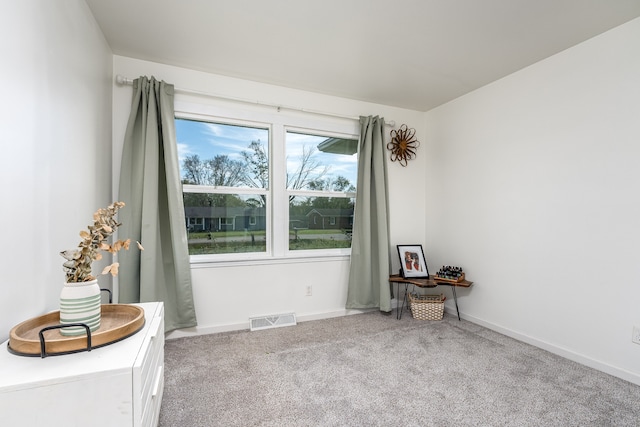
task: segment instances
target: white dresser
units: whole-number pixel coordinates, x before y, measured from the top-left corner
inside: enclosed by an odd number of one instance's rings
[[[6,341],[0,348],[0,424],[9,427],[30,426],[98,427],[144,427],[157,425],[164,384],[164,312],[162,303],[141,303],[145,313],[145,325],[139,332],[123,340],[91,351],[65,355],[49,356],[45,358],[20,356],[9,353]]]

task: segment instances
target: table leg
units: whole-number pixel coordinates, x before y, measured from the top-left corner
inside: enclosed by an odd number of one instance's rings
[[[408,283],[405,283],[405,290],[401,306],[397,310],[397,318],[398,320],[401,319],[404,306],[407,300]],[[399,292],[399,289],[400,283],[398,283],[397,292]]]
[[[453,295],[457,313],[458,318],[459,322],[461,320],[460,317],[458,305],[457,300],[456,287],[455,285],[451,285]]]
[[[401,317],[401,305],[398,305],[397,308],[397,313],[396,317],[398,321]],[[400,283],[397,282],[396,285],[396,295],[399,302],[399,289]]]

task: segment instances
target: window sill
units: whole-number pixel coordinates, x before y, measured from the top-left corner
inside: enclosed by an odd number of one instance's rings
[[[297,254],[284,257],[270,257],[235,260],[227,259],[223,260],[205,259],[196,259],[192,256],[190,262],[191,269],[210,268],[217,268],[243,266],[270,265],[283,264],[308,263],[349,261],[350,257],[350,253],[330,254],[315,253],[313,254],[306,253],[304,254]]]

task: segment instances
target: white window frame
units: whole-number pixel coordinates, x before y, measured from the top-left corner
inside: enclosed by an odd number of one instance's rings
[[[258,252],[200,255],[190,255],[191,266],[203,267],[233,264],[274,263],[287,260],[335,257],[349,257],[351,248],[343,248],[316,250],[288,250],[289,226],[289,195],[317,197],[334,197],[339,196],[355,198],[355,193],[348,193],[317,191],[286,190],[286,131],[334,137],[358,139],[359,125],[356,120],[276,109],[259,105],[246,105],[227,100],[211,98],[204,103],[192,101],[188,95],[176,94],[175,105],[175,118],[269,129],[268,153],[269,159],[269,189],[217,187],[194,185],[183,185],[183,191],[202,193],[233,194],[253,194],[264,195],[267,201],[266,218],[267,247],[265,252]]]

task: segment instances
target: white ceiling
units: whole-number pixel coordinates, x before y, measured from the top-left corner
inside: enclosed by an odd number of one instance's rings
[[[640,16],[640,0],[247,0],[86,0],[101,28],[114,54],[304,90],[422,111],[428,110],[630,20]]]

